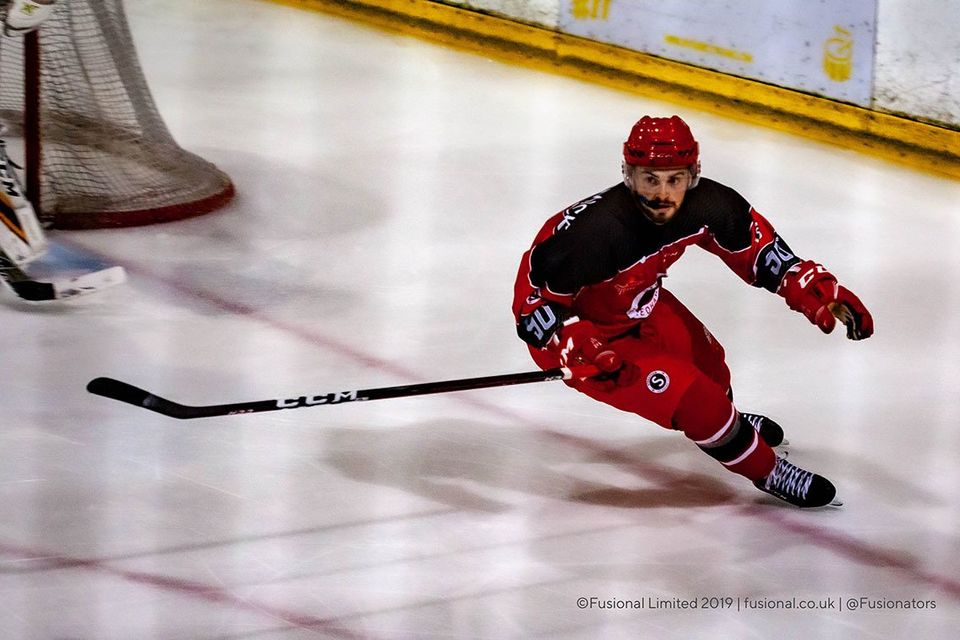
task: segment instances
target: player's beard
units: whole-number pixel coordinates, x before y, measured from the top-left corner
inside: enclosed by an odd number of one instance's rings
[[[676,214],[679,208],[677,204],[668,200],[644,200],[640,203],[644,213],[650,220],[656,224],[664,224],[670,221]]]

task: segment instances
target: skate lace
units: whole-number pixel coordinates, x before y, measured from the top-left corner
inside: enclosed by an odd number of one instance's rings
[[[784,494],[797,496],[805,500],[813,478],[814,474],[793,465],[782,458],[778,458],[774,470],[768,477],[766,485],[767,489],[777,491]]]
[[[741,417],[745,419],[752,426],[755,431],[759,431],[762,423],[763,417],[759,415],[746,413],[741,413]]]

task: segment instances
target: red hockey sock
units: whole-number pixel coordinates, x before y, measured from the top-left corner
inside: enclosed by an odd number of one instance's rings
[[[699,376],[683,395],[673,418],[674,427],[682,431],[706,453],[716,459],[733,472],[754,480],[766,477],[775,465],[775,454],[750,425],[742,420],[723,389],[705,376]]]

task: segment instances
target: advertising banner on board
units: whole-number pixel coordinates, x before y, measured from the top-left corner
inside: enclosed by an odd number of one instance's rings
[[[877,0],[618,0],[561,0],[559,29],[564,32],[668,59],[868,107],[871,103]]]

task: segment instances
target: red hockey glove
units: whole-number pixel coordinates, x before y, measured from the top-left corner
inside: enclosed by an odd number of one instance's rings
[[[784,278],[779,292],[785,299],[790,308],[802,313],[825,333],[832,333],[838,319],[846,325],[848,339],[855,340],[869,338],[873,332],[873,320],[870,313],[856,295],[844,287],[839,285],[836,278],[820,264],[805,260],[789,271]]]
[[[617,386],[626,386],[635,382],[639,375],[636,366],[623,360],[606,342],[601,336],[599,331],[593,323],[574,316],[565,321],[551,343],[550,348],[558,353],[563,366],[571,366],[589,364],[596,366],[602,373],[594,378],[590,378],[591,382],[600,388],[608,391]]]
[[[826,305],[830,313],[823,313],[828,328],[822,329],[827,333],[831,332],[835,323],[834,317],[845,324],[847,337],[852,340],[859,340],[868,338],[873,334],[874,328],[872,316],[857,296],[844,287],[839,285],[836,299]]]

